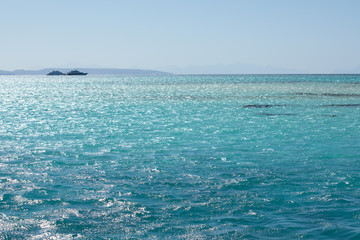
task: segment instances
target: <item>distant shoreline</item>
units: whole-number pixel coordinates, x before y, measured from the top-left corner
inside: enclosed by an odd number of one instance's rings
[[[76,69],[82,72],[86,72],[90,75],[171,75],[172,73],[165,72],[154,70],[132,69],[127,69],[107,68],[44,68],[46,69],[36,70],[18,70],[8,71],[0,70],[0,75],[45,75],[52,71],[55,71],[68,72],[72,70]]]
[[[237,76],[235,75],[244,76],[255,75],[253,76],[262,75],[277,75],[281,76],[292,75],[305,76],[316,75],[323,76],[327,75],[331,76],[338,75],[360,75],[360,73],[213,73],[215,74],[207,73],[171,73],[158,71],[146,70],[141,71],[137,70],[133,72],[132,71],[111,73],[97,72],[88,71],[90,75],[177,75],[182,76],[180,75],[187,76],[207,76],[205,75],[214,76],[214,75],[221,76],[228,76],[230,75]],[[41,75],[45,76],[50,72],[40,73],[37,72],[43,70],[24,70],[4,71],[0,70],[0,76],[15,76],[28,75],[41,76]],[[61,76],[69,76],[65,74]],[[21,71],[20,73],[16,71]]]

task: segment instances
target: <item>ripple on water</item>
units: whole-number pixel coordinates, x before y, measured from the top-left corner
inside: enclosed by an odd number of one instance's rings
[[[89,76],[79,79],[64,77],[52,78],[37,76],[0,76],[0,220],[1,237],[12,239],[55,239],[120,238],[251,239],[278,238],[282,239],[359,238],[359,183],[360,130],[358,121],[360,88],[358,76],[297,75],[221,76]]]

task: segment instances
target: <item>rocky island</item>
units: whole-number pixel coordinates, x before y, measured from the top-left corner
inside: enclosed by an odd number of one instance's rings
[[[72,75],[70,76],[77,75],[87,75],[87,73],[81,72],[77,70],[72,70],[74,71],[71,71],[65,74],[59,71],[53,71],[47,74],[47,75],[51,76],[60,75]]]
[[[65,74],[59,71],[53,71],[47,74],[47,75],[51,76],[58,75],[65,75]]]
[[[87,75],[87,73],[81,72],[77,70],[74,70],[69,72],[65,75]]]

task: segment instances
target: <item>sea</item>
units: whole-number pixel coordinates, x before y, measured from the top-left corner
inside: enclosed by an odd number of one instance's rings
[[[0,76],[0,239],[360,239],[360,75],[162,75],[128,76],[94,75],[82,76]]]

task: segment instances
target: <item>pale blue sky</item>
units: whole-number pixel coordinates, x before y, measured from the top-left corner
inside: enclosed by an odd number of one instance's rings
[[[168,69],[167,65],[183,68],[187,66],[228,65],[254,64],[265,67],[270,66],[282,69],[293,69],[313,73],[329,73],[339,70],[353,69],[360,66],[360,0],[352,0],[212,0],[51,0],[0,0],[0,70],[25,69],[38,69],[48,67],[102,67],[119,68]]]

